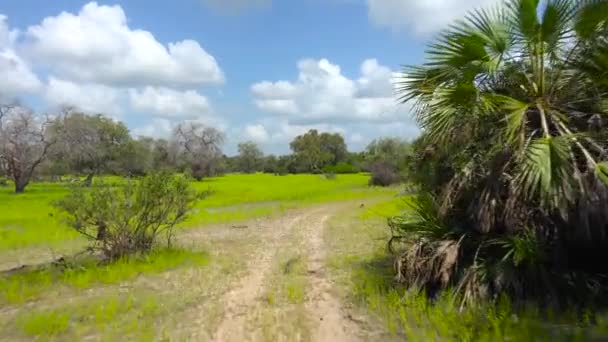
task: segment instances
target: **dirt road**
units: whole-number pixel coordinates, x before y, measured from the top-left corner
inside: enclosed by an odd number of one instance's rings
[[[377,333],[379,329],[371,328],[368,319],[342,301],[338,287],[331,279],[335,275],[327,266],[329,252],[324,232],[335,214],[359,207],[356,203],[347,202],[300,209],[290,209],[280,216],[256,219],[245,223],[207,226],[181,232],[176,243],[186,248],[207,253],[210,261],[203,266],[184,265],[159,273],[144,273],[116,284],[93,284],[84,290],[75,289],[69,286],[58,286],[39,294],[27,305],[10,305],[0,310],[0,321],[11,322],[4,334],[0,333],[0,340],[14,341],[23,340],[23,334],[13,328],[20,317],[27,317],[33,304],[41,312],[77,312],[96,312],[105,309],[105,302],[138,304],[137,309],[132,308],[109,321],[107,330],[100,329],[90,314],[71,321],[70,329],[62,336],[67,340],[106,340],[115,334],[127,336],[131,339],[175,340],[204,341],[384,341]],[[51,252],[46,257],[50,262],[57,253]]]
[[[264,243],[249,257],[246,274],[230,287],[221,298],[223,305],[223,314],[220,324],[211,339],[215,341],[261,341],[266,340],[281,341],[304,340],[340,342],[364,340],[364,332],[357,324],[348,318],[348,314],[332,291],[332,284],[325,266],[325,246],[323,240],[323,231],[327,221],[334,211],[344,207],[338,204],[325,207],[301,211],[257,228],[257,234],[264,235]],[[298,254],[297,258],[304,264],[303,281],[304,296],[298,301],[269,301],[267,296],[274,288],[281,287],[281,273],[286,270],[285,262],[290,263],[281,258],[287,252]],[[290,320],[295,314],[307,322]],[[268,321],[263,318],[270,315],[278,319]],[[238,234],[243,233],[235,229],[231,233]]]

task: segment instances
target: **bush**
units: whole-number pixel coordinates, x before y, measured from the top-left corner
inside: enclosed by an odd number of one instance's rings
[[[190,169],[189,172],[192,178],[193,178],[197,181],[202,181],[205,176],[207,176],[206,170],[204,169],[203,165],[199,164],[193,164]]]
[[[395,172],[393,168],[388,165],[384,163],[377,163],[370,166],[371,177],[369,183],[370,185],[381,186],[387,186],[401,182],[401,177]]]
[[[346,174],[356,173],[360,171],[357,168],[350,164],[341,162],[335,165],[329,165],[323,168],[323,172],[325,173]]]
[[[325,173],[324,175],[326,179],[331,180],[335,180],[337,178],[336,173],[330,172],[329,173]]]
[[[92,242],[91,249],[100,251],[107,259],[114,260],[132,254],[149,252],[157,242],[161,233],[166,233],[166,244],[170,247],[175,225],[183,221],[197,199],[202,197],[192,189],[189,178],[179,175],[171,175],[167,173],[155,173],[147,176],[138,182],[130,180],[125,186],[115,187],[103,184],[93,187],[75,187],[69,195],[55,204],[58,208],[66,213],[68,224]]]

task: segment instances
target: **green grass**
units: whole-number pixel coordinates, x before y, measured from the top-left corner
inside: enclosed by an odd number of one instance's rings
[[[254,174],[248,175],[234,174],[221,177],[209,178],[193,184],[199,191],[212,190],[212,194],[198,203],[193,214],[182,226],[186,227],[199,225],[237,221],[279,213],[286,209],[311,204],[382,195],[395,190],[367,186],[369,176],[365,174],[338,175],[333,181],[321,175],[297,175],[277,176],[265,174]],[[24,194],[15,195],[11,187],[0,188],[0,206],[2,210],[0,217],[0,250],[15,249],[31,246],[37,246],[54,248],[62,245],[67,240],[81,239],[72,229],[63,225],[52,205],[54,201],[68,194],[69,186],[64,183],[31,183]],[[121,179],[117,177],[106,177],[103,182],[120,184]]]
[[[73,303],[66,303],[57,308],[51,309],[37,309],[24,312],[16,316],[14,324],[18,327],[19,331],[22,335],[47,339],[68,340],[79,340],[90,334],[103,334],[108,341],[113,337],[120,340],[132,334],[143,340],[151,340],[155,333],[154,318],[163,312],[164,308],[155,295],[151,294],[147,294],[138,296],[130,295],[123,296],[115,295],[96,298],[92,300],[80,300]]]
[[[363,310],[375,316],[396,338],[415,341],[542,341],[546,340],[569,341],[604,340],[608,334],[608,313],[553,312],[540,310],[537,306],[514,308],[507,298],[500,298],[497,302],[461,309],[460,300],[447,291],[432,302],[424,294],[411,292],[394,283],[393,257],[386,252],[388,233],[385,214],[395,215],[400,202],[389,198],[368,208],[363,208],[358,211],[340,214],[331,220],[325,237],[330,252],[328,263],[332,276],[341,289],[346,301],[353,301]]]
[[[43,335],[49,337],[57,335],[66,331],[68,328],[70,317],[69,313],[52,311],[50,312],[35,312],[19,317],[17,324],[24,333],[28,335],[38,336]]]
[[[381,188],[368,186],[369,175],[365,174],[355,174],[339,175],[334,179],[327,179],[322,175],[312,175],[308,174],[279,176],[267,174],[235,174],[222,177],[210,178],[194,184],[200,191],[211,190],[213,194],[200,202],[197,206],[198,211],[185,225],[192,225],[236,221],[273,214],[291,208],[312,204],[382,195],[388,193],[394,193],[394,189]]]
[[[1,209],[0,220],[0,251],[5,249],[22,247],[30,245],[43,244],[49,246],[56,246],[64,241],[78,238],[78,234],[64,225],[55,218],[56,212],[51,203],[66,195],[69,189],[65,184],[36,183],[29,186],[24,194],[14,194],[12,187],[0,187],[0,205]]]
[[[279,282],[283,287],[282,291],[289,303],[296,304],[304,302],[306,294],[306,272],[305,265],[300,256],[289,258],[286,263],[283,271],[282,278]]]
[[[397,215],[403,212],[406,206],[408,199],[407,197],[403,197],[395,196],[393,199],[387,200],[375,203],[373,205],[366,207],[364,212],[360,214],[360,218],[364,220],[372,218],[386,218]]]
[[[209,261],[206,253],[188,251],[184,250],[165,250],[157,250],[146,256],[125,258],[106,265],[99,265],[94,259],[89,259],[72,264],[67,269],[63,266],[51,265],[40,269],[28,270],[0,277],[0,303],[6,303],[10,304],[21,303],[35,298],[42,293],[56,286],[69,286],[76,289],[83,289],[96,284],[115,284],[135,277],[141,273],[152,274],[162,272],[175,267],[191,265],[200,266],[204,265]]]

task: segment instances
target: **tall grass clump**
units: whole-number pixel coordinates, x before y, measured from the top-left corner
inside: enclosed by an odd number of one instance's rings
[[[604,261],[608,258],[608,160],[606,120],[608,93],[608,0],[507,0],[491,10],[476,10],[441,33],[429,47],[426,64],[406,68],[399,86],[402,100],[414,102],[416,119],[423,132],[415,144],[415,158],[410,175],[423,193],[405,214],[391,221],[395,241],[405,242],[408,248],[397,257],[398,280],[436,296],[440,290],[451,288],[458,292],[463,306],[504,293],[517,300],[533,300],[556,305],[579,304],[598,304],[606,297],[608,266]]]

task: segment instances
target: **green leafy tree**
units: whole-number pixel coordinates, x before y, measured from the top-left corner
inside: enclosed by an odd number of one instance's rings
[[[158,139],[154,141],[152,148],[152,169],[157,170],[178,170],[178,165],[176,155],[176,147],[172,146],[170,142],[164,139]]]
[[[120,166],[119,167],[121,173],[128,175],[144,175],[155,169],[154,168],[153,151],[155,143],[154,138],[144,137],[140,137],[137,139],[132,139],[125,145],[123,153],[120,156],[118,161]]]
[[[263,160],[263,172],[266,173],[270,173],[275,174],[279,173],[278,160],[278,158],[274,155],[267,155]]]
[[[331,165],[335,165],[341,162],[345,161],[348,155],[347,147],[345,142],[343,136],[337,133],[321,133],[319,136],[320,141],[321,151],[330,155],[328,163]]]
[[[569,282],[558,276],[589,262],[591,256],[605,258],[608,245],[606,209],[608,205],[606,182],[607,167],[605,118],[608,81],[608,1],[540,0],[510,0],[491,10],[477,10],[441,33],[429,47],[427,62],[420,66],[408,67],[399,86],[402,101],[414,101],[417,122],[424,131],[416,149],[420,173],[430,169],[424,165],[434,165],[433,177],[421,185],[431,192],[434,199],[416,209],[436,206],[438,219],[419,214],[407,217],[397,225],[405,235],[426,236],[403,256],[401,272],[404,280],[436,288],[458,284],[468,299],[483,295],[482,287],[500,284],[496,291],[504,290],[519,297],[554,294],[558,287]],[[533,248],[535,252],[527,253],[521,248]],[[429,230],[438,229],[431,240]],[[481,258],[488,268],[479,267]],[[604,272],[603,265],[593,270]]]
[[[293,151],[296,165],[295,167],[297,172],[320,172],[326,165],[334,165],[339,162],[344,160],[347,156],[347,149],[343,137],[339,134],[323,133],[319,134],[317,130],[311,129],[306,133],[295,138],[289,145]]]
[[[263,153],[257,145],[253,142],[243,142],[238,144],[238,171],[246,173],[253,173],[260,170],[262,167],[263,157],[264,157]]]
[[[132,145],[132,139],[126,126],[122,123],[102,115],[89,115],[69,110],[52,128],[53,135],[57,141],[54,152],[54,157],[59,160],[67,161],[72,171],[87,176],[85,183],[90,185],[94,176],[106,172],[118,172],[120,167],[120,160]]]

